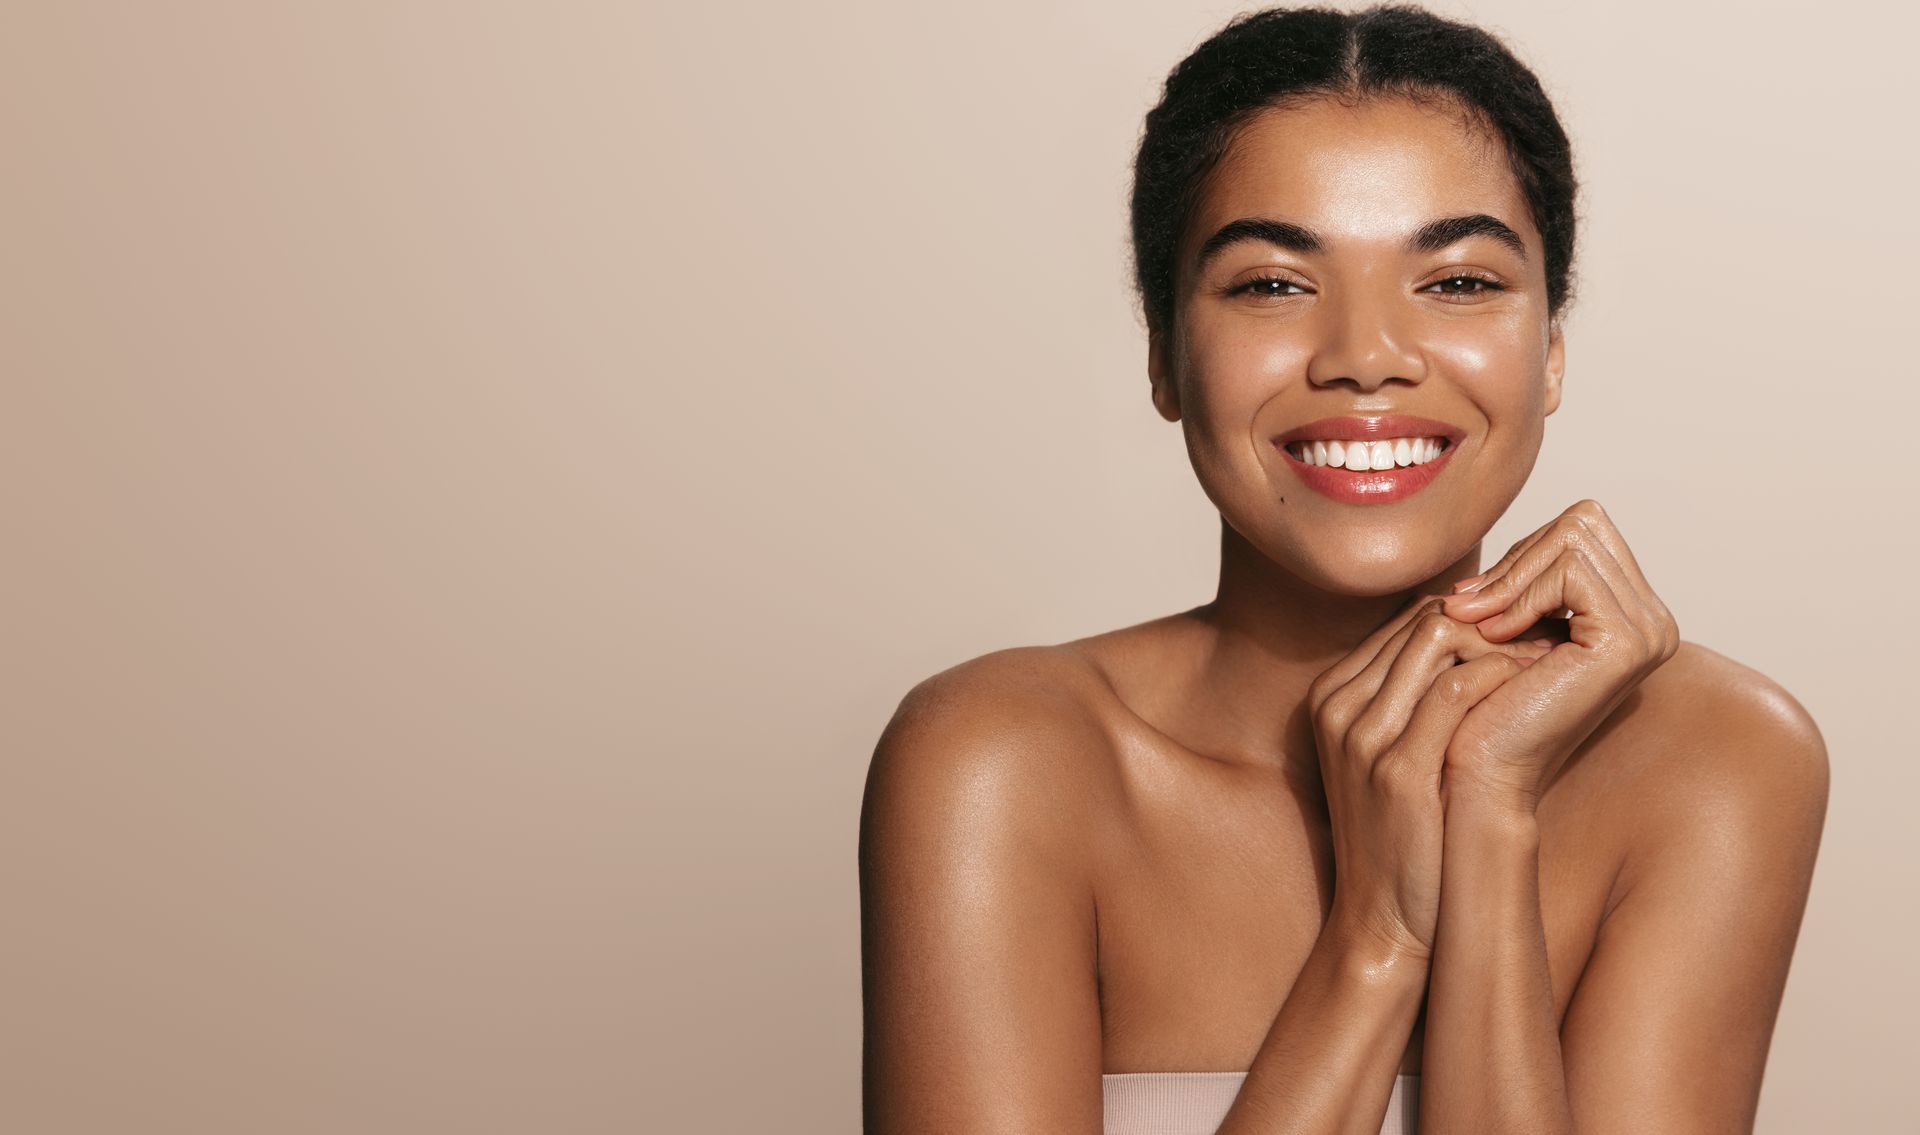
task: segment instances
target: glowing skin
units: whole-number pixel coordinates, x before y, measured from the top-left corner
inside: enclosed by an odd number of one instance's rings
[[[877,746],[861,815],[867,1130],[1099,1132],[1102,1074],[1245,1071],[1223,1132],[1376,1130],[1397,1074],[1418,1074],[1425,1131],[1748,1131],[1826,808],[1827,757],[1805,710],[1766,678],[1680,635],[1598,502],[1580,501],[1515,546],[1471,596],[1451,586],[1480,572],[1482,539],[1526,482],[1561,394],[1564,342],[1548,313],[1543,244],[1499,141],[1444,110],[1388,99],[1349,106],[1318,100],[1265,111],[1244,129],[1201,192],[1177,252],[1175,327],[1150,327],[1148,369],[1154,406],[1181,429],[1201,486],[1223,516],[1218,595],[1194,609],[1066,643],[998,651],[932,676],[907,695]],[[1459,445],[1427,485],[1397,499],[1357,502],[1311,490],[1272,439],[1322,419],[1398,413],[1458,427]],[[1436,220],[1496,218],[1497,233],[1447,228],[1421,252],[1407,243]],[[1214,241],[1234,222],[1263,219],[1271,240]]]
[[[1453,117],[1397,100],[1346,107],[1323,101],[1260,116],[1242,133],[1217,171],[1180,247],[1176,332],[1155,338],[1150,369],[1155,403],[1166,418],[1182,422],[1191,459],[1204,489],[1238,537],[1293,576],[1335,595],[1376,596],[1405,591],[1465,560],[1524,485],[1540,448],[1545,417],[1558,407],[1564,353],[1560,328],[1548,319],[1543,245],[1499,145]],[[1444,476],[1407,500],[1368,509],[1349,506],[1304,490],[1268,438],[1321,417],[1397,411],[1450,421],[1469,433]],[[1193,271],[1194,250],[1210,234],[1240,217],[1287,220],[1318,233],[1327,250],[1309,255],[1250,239],[1226,247],[1200,272]],[[1407,236],[1435,218],[1477,214],[1497,217],[1522,236],[1525,257],[1490,235],[1474,235],[1436,252],[1407,253]],[[1505,290],[1471,282],[1443,283],[1460,272],[1492,276]],[[1234,293],[1264,276],[1288,281]]]

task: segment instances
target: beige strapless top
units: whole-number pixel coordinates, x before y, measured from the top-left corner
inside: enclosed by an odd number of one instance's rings
[[[1103,1075],[1104,1135],[1212,1135],[1222,1123],[1244,1080],[1245,1072],[1153,1072]],[[1380,1135],[1416,1135],[1419,1075],[1403,1073],[1396,1078],[1386,1110]]]

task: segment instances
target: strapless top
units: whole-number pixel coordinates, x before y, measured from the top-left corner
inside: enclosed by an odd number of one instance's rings
[[[1102,1075],[1104,1135],[1212,1135],[1222,1123],[1245,1078],[1245,1072],[1152,1072]],[[1396,1077],[1386,1111],[1380,1135],[1416,1135],[1419,1075],[1403,1074]]]

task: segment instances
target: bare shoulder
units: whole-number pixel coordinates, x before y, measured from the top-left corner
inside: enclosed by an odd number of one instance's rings
[[[1099,1130],[1101,1038],[1092,855],[1085,835],[1097,814],[1101,735],[1088,701],[1090,675],[1067,647],[1024,647],[995,652],[933,675],[908,690],[879,739],[869,767],[858,838],[864,1005],[864,1104],[868,1130]]]
[[[1094,705],[1102,680],[1084,653],[1065,645],[1010,647],[969,660],[920,681],[905,694],[883,731],[870,761],[862,820],[863,844],[870,828],[890,814],[927,823],[944,816],[951,822],[996,820],[1024,827],[1028,839],[1072,841],[1107,773],[1105,729]]]
[[[1759,671],[1700,644],[1684,641],[1674,657],[1648,677],[1608,724],[1606,790],[1620,807],[1611,810],[1629,825],[1626,876],[1664,856],[1681,856],[1704,867],[1741,854],[1784,856],[1810,865],[1825,818],[1829,779],[1828,753],[1820,730],[1807,709],[1780,684]]]
[[[1643,681],[1606,724],[1589,757],[1584,804],[1605,815],[1606,834],[1622,837],[1613,888],[1563,1019],[1561,1043],[1576,1123],[1602,1130],[1661,1131],[1751,1130],[1768,1049],[1810,890],[1826,806],[1828,761],[1819,729],[1800,702],[1768,676],[1706,647],[1683,642],[1678,652]]]
[[[1683,642],[1675,656],[1641,683],[1641,702],[1631,724],[1641,753],[1670,788],[1684,786],[1710,794],[1758,790],[1805,791],[1826,784],[1827,755],[1823,737],[1809,712],[1791,693],[1765,674],[1698,643]]]
[[[934,674],[912,687],[903,697],[883,736],[883,743],[929,730],[959,731],[979,740],[1037,740],[1051,734],[1087,730],[1098,725],[1089,696],[1101,679],[1084,653],[1065,645],[1013,647],[983,655]]]

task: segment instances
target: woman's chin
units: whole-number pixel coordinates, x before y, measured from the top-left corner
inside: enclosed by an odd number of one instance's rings
[[[1440,553],[1430,556],[1404,551],[1386,559],[1374,560],[1358,555],[1300,565],[1300,574],[1309,582],[1330,593],[1353,598],[1370,598],[1398,594],[1421,588],[1440,575],[1456,560]],[[1437,585],[1426,589],[1437,595],[1446,593],[1446,589]]]

